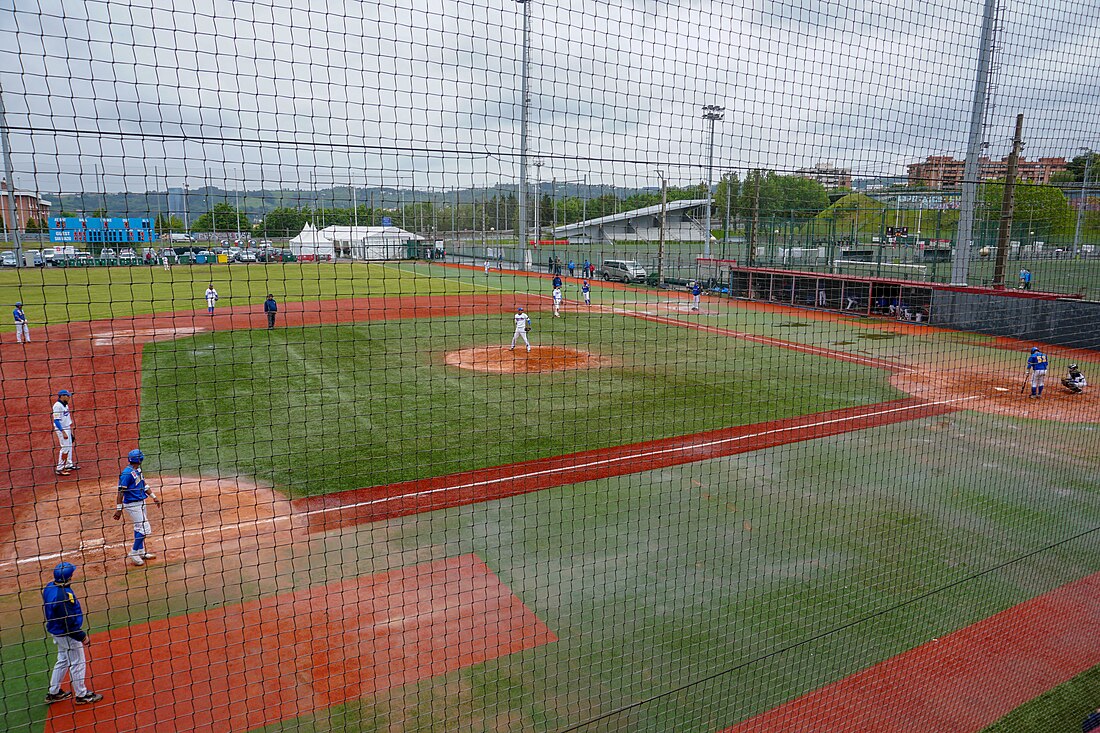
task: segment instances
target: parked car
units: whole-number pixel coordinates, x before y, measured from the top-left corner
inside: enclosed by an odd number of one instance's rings
[[[52,265],[56,255],[55,249],[51,248],[46,248],[41,251],[44,263]]]
[[[169,241],[175,243],[175,242],[186,243],[192,243],[196,241],[194,236],[184,233],[171,233],[169,236]]]
[[[78,251],[75,255],[74,259],[78,262],[85,265],[91,264],[94,260],[91,254],[85,251]]]
[[[6,251],[0,252],[0,266],[7,267],[16,267],[18,263],[14,251],[8,250]]]
[[[257,253],[257,260],[260,262],[280,262],[284,260],[283,252],[276,248],[269,247],[261,250]]]
[[[635,261],[623,260],[605,260],[602,269],[602,276],[604,280],[620,280],[623,282],[641,282],[645,281],[647,274],[645,269],[640,266]]]
[[[103,248],[100,253],[100,257],[104,259],[116,259],[118,255],[115,249],[111,248]]]
[[[237,261],[243,263],[253,263],[257,262],[257,256],[254,250],[246,249],[238,254]]]
[[[35,267],[45,267],[45,260],[43,256],[42,251],[35,249],[31,250],[25,250],[25,253],[33,255],[33,262]]]

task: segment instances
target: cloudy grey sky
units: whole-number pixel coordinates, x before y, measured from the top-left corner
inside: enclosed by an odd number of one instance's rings
[[[98,190],[101,171],[109,190],[141,190],[183,183],[279,187],[342,184],[450,187],[514,181],[518,172],[521,5],[513,0],[110,0],[4,0],[0,8],[0,79],[14,146],[17,184],[46,191]],[[655,183],[658,166],[682,184],[705,176],[706,134],[699,107],[712,102],[728,108],[715,140],[718,167],[790,169],[830,161],[865,175],[903,175],[905,164],[932,154],[963,154],[982,6],[980,0],[555,0],[532,0],[532,153],[543,157],[542,177],[630,185]],[[1026,113],[1027,156],[1072,153],[1081,145],[1100,146],[1099,8],[1093,1],[1004,0],[996,100],[988,137],[993,155],[1005,154],[1015,113]]]

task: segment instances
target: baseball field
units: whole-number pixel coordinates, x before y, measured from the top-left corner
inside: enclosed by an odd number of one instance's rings
[[[561,318],[553,318],[547,278],[509,271],[407,263],[103,269],[0,273],[0,296],[25,303],[34,341],[1,340],[6,489],[0,493],[0,710],[11,731],[638,731],[933,730],[957,733],[1046,729],[1054,721],[1077,721],[1094,707],[1100,640],[1088,621],[1100,608],[1100,396],[1068,393],[1056,383],[1071,361],[1099,380],[1100,355],[1050,347],[1051,375],[1042,400],[1021,393],[1028,344],[907,324],[706,297],[694,312],[688,295],[595,283],[590,308],[579,302],[579,281],[567,280]],[[72,562],[90,636],[90,686],[106,698],[90,706],[42,702],[55,653],[42,628],[41,589],[61,558]],[[156,559],[139,568],[125,564],[130,527],[110,518],[126,451],[139,446],[163,504],[150,510]],[[58,388],[72,389],[80,471],[55,477],[48,408]],[[510,349],[516,307],[530,311],[532,351]],[[269,330],[259,307],[268,292],[280,302],[276,328]],[[201,297],[209,282],[223,295],[211,317]]]

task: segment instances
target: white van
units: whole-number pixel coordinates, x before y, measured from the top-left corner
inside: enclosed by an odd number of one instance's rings
[[[619,260],[604,260],[601,273],[604,280],[620,280],[623,282],[644,282],[647,276],[646,270],[640,266],[635,261]]]
[[[171,233],[169,236],[169,241],[173,243],[181,242],[182,243],[192,243],[196,241],[194,237],[185,233]]]

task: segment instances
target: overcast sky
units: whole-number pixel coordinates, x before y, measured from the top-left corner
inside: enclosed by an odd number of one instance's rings
[[[0,0],[0,74],[19,187],[69,192],[98,190],[101,170],[109,190],[142,190],[183,183],[288,188],[341,184],[451,187],[515,181],[518,174],[522,6],[513,0],[111,0]],[[726,106],[726,118],[716,126],[715,167],[792,169],[825,161],[851,168],[858,175],[904,175],[904,165],[934,153],[963,156],[983,3],[973,0],[532,1],[530,150],[545,161],[540,177],[625,185],[656,185],[658,167],[678,184],[705,179],[707,136],[700,108],[706,103]],[[1082,145],[1100,146],[1100,10],[1093,0],[1004,1],[995,105],[987,138],[996,157],[1007,153],[1015,113],[1025,112],[1026,155],[1073,154]]]

